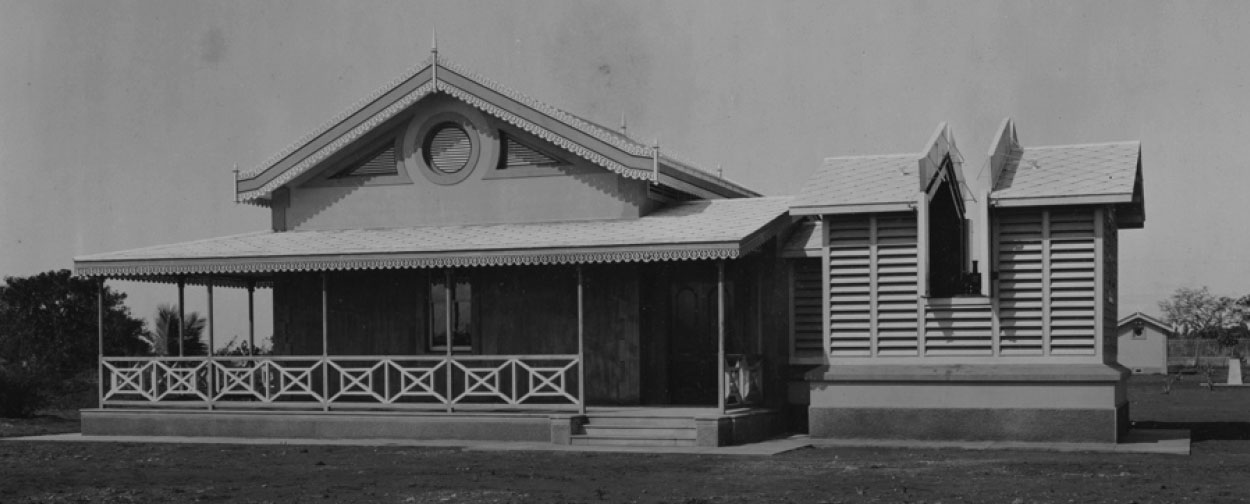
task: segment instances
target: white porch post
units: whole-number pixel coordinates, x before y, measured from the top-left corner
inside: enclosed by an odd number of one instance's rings
[[[177,322],[178,336],[178,353],[179,357],[184,357],[184,342],[185,298],[184,292],[185,290],[185,278],[180,276],[177,283],[178,291],[178,318]]]
[[[717,378],[718,382],[718,406],[722,414],[726,412],[725,395],[725,317],[724,294],[724,261],[722,260],[717,263],[717,313],[718,347],[718,374]]]
[[[249,349],[248,356],[254,356],[255,346],[254,307],[254,300],[255,280],[249,280],[247,285],[248,301],[248,323],[249,345]]]
[[[453,341],[452,304],[453,300],[452,291],[453,286],[452,283],[453,278],[451,269],[444,270],[445,292],[445,344],[446,366],[447,393],[446,400],[446,411],[450,414],[453,410],[454,391],[453,382]]]
[[[215,340],[214,334],[214,314],[213,283],[211,277],[206,280],[207,312],[208,344],[206,355],[207,367],[208,409],[213,409],[213,399],[215,396],[214,377],[215,371],[213,363],[213,356]]]
[[[577,320],[578,342],[578,378],[579,386],[578,395],[579,413],[583,415],[586,413],[585,394],[586,383],[585,378],[584,326],[584,293],[582,265],[577,265]]]
[[[328,351],[328,303],[327,280],[326,275],[323,271],[321,274],[321,291],[322,353],[321,357],[322,377],[322,393],[323,411],[329,411],[329,405],[328,376],[329,372]]]
[[[98,354],[97,358],[98,368],[98,407],[104,409],[104,370],[103,366],[104,350],[104,312],[105,278],[101,278],[98,283],[97,294],[97,301],[98,315],[97,319],[98,345]]]

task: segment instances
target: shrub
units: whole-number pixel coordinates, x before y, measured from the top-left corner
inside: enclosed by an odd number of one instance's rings
[[[0,365],[0,417],[17,418],[24,418],[32,415],[47,404],[50,398],[49,389],[50,384],[38,373],[27,369]]]

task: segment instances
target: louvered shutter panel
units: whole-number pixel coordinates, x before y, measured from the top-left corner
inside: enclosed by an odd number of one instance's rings
[[[425,157],[428,164],[437,171],[450,174],[456,173],[464,169],[467,165],[472,153],[472,145],[468,135],[463,129],[456,125],[444,124],[431,136],[427,142]]]
[[[830,356],[871,356],[871,325],[869,223],[867,215],[846,217],[835,217],[830,220],[829,237],[829,253],[830,275],[829,279],[830,299],[829,313],[830,321]]]
[[[884,356],[914,356],[918,354],[917,308],[917,278],[918,255],[917,228],[915,218],[909,215],[894,217],[873,217],[876,221],[875,251],[876,264],[876,306],[877,354]]]
[[[821,317],[823,300],[821,290],[822,284],[821,280],[822,266],[819,259],[799,259],[793,261],[792,288],[794,346],[793,355],[797,357],[822,357],[824,349],[823,326]]]
[[[1043,353],[1042,245],[1043,237],[1041,212],[1004,213],[997,217],[998,231],[998,245],[1000,340],[1000,355],[1039,355]]]
[[[336,174],[331,178],[354,177],[381,176],[397,175],[398,171],[394,146],[389,144],[389,146],[369,156],[363,161],[352,165]]]
[[[1093,212],[1090,208],[1073,211],[1048,211],[1049,256],[1048,287],[1050,342],[1050,355],[1093,355],[1096,350],[1095,333],[1096,317],[1095,302],[1096,262]]]
[[[505,168],[523,166],[549,166],[562,164],[562,162],[536,149],[522,143],[511,137],[504,136],[504,151],[505,149],[504,164]]]

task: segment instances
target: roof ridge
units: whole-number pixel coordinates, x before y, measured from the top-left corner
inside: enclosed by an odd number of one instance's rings
[[[1141,142],[1140,140],[1127,140],[1125,141],[1118,141],[1076,144],[1051,145],[1043,146],[1022,146],[1022,150],[1051,149],[1065,148],[1088,147],[1106,146],[1115,145],[1125,145],[1132,144],[1140,146]]]
[[[842,160],[869,159],[884,158],[909,158],[915,156],[918,160],[922,155],[919,153],[900,153],[896,154],[879,154],[861,155],[841,156],[825,157],[822,162]]]
[[[466,67],[439,55],[437,61],[439,66],[448,69],[501,94],[552,117],[565,122],[599,139],[637,156],[650,156],[650,149],[643,144],[625,135],[617,134],[604,127],[566,111],[500,83]]]
[[[295,153],[299,148],[321,135],[326,133],[335,125],[347,119],[368,104],[378,99],[401,84],[432,65],[433,59],[432,55],[426,57],[423,61],[407,69],[400,75],[392,79],[372,92],[353,102],[346,108],[322,123],[312,130],[299,138],[251,169],[241,172],[236,176],[240,179],[248,179],[257,176],[279,161]]]

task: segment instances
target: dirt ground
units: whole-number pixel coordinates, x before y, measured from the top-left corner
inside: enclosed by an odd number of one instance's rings
[[[452,449],[381,447],[220,446],[152,444],[0,442],[0,502],[148,502],[155,501],[292,502],[630,502],[706,503],[733,502],[986,502],[1009,503],[1056,502],[1250,502],[1250,389],[1200,389],[1197,377],[1187,376],[1164,395],[1162,377],[1134,378],[1130,383],[1131,415],[1139,426],[1193,429],[1192,456],[915,449],[806,449],[771,457],[615,454],[563,452],[464,452]],[[74,419],[43,418],[32,421],[0,420],[0,436],[76,430]]]

